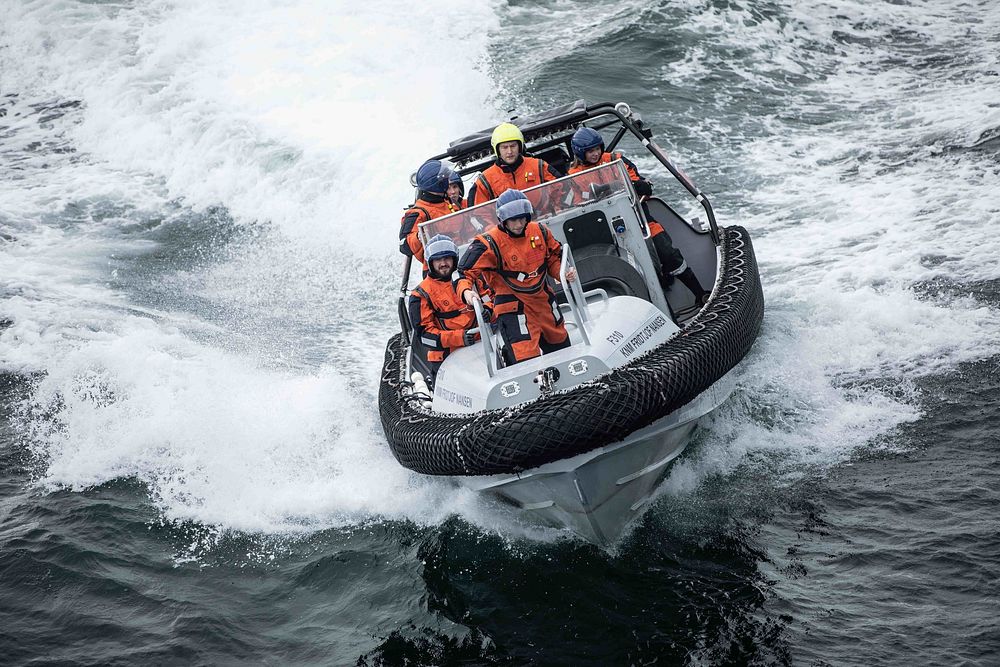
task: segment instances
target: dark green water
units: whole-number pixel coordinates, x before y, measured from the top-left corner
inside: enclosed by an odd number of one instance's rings
[[[0,43],[0,664],[566,664],[994,665],[1000,660],[1000,262],[1000,145],[1000,13],[991,3],[885,2],[562,2],[318,8],[261,1],[243,6],[3,3]],[[739,376],[739,388],[674,467],[649,511],[612,553],[522,521],[479,498],[398,468],[382,441],[375,400],[381,348],[394,325],[395,233],[411,166],[453,137],[503,118],[579,98],[628,101],[656,131],[658,140],[713,199],[722,224],[742,224],[754,235],[768,308],[761,337]],[[668,181],[632,146],[623,146],[668,197]]]

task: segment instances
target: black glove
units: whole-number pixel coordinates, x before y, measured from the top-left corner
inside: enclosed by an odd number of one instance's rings
[[[467,347],[473,345],[477,341],[479,337],[479,332],[473,329],[468,329],[463,332],[463,346]]]
[[[633,182],[634,191],[641,197],[652,197],[652,187],[650,183],[644,179],[640,179]]]
[[[482,305],[482,311],[483,317],[485,322],[491,322],[494,316],[492,308],[484,303]]]

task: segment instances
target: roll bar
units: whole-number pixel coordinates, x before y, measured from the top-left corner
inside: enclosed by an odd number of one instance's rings
[[[582,99],[568,105],[520,119],[512,118],[522,130],[532,149],[539,150],[566,143],[569,131],[576,129],[586,121],[613,115],[613,120],[602,120],[592,125],[596,129],[608,127],[618,123],[622,125],[608,145],[612,151],[627,131],[636,137],[643,145],[701,205],[705,211],[709,222],[711,238],[716,245],[720,244],[721,238],[714,210],[709,199],[685,172],[675,165],[663,149],[652,140],[652,132],[632,110],[628,104],[623,102],[616,103],[602,102],[588,106]],[[492,149],[488,139],[492,127],[454,142],[447,151],[431,159],[451,160],[464,166],[459,170],[463,175],[480,171],[490,163],[492,159],[471,164],[475,159],[487,157]]]

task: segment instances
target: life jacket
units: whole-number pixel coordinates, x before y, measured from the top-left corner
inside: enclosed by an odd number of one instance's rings
[[[401,251],[405,254],[411,254],[426,266],[422,244],[419,239],[418,230],[420,224],[452,213],[456,210],[455,206],[445,197],[441,202],[433,202],[418,198],[415,203],[406,209],[401,220],[400,239]]]
[[[477,205],[495,199],[508,189],[514,189],[523,190],[554,179],[549,172],[549,166],[542,159],[531,157],[524,157],[515,169],[505,168],[496,162],[478,175],[475,181],[476,186],[475,199],[470,205]]]
[[[583,164],[578,161],[571,166],[568,173],[575,176],[572,180],[570,186],[574,192],[577,203],[590,197],[587,191],[590,186],[614,183],[618,178],[613,170],[601,170],[597,173],[576,174],[621,160],[636,193],[642,196],[651,196],[652,192],[651,184],[642,178],[634,164],[620,153],[614,153],[604,152],[596,164],[590,165]]]
[[[463,346],[463,335],[465,330],[476,325],[476,316],[474,310],[465,303],[456,289],[456,284],[450,280],[442,280],[427,276],[411,293],[412,298],[410,312],[411,322],[426,347],[431,350],[446,351]]]
[[[460,294],[471,287],[473,280],[485,280],[493,296],[494,312],[497,316],[511,309],[516,309],[518,301],[532,298],[546,289],[546,275],[557,275],[561,256],[561,246],[545,227],[535,222],[528,222],[523,236],[514,237],[497,227],[476,237],[463,257],[459,269],[462,276],[458,288]],[[495,257],[495,262],[481,258],[488,253]]]
[[[598,162],[592,165],[586,164],[576,161],[569,169],[568,174],[572,175],[602,165],[609,164],[617,160],[622,160],[629,177],[633,181],[638,181],[642,178],[639,174],[634,164],[618,152],[611,153],[609,152],[604,152]]]

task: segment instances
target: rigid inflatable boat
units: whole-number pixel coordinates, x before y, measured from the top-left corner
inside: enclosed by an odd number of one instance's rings
[[[553,283],[572,343],[568,348],[505,367],[499,340],[476,303],[481,341],[448,355],[432,383],[420,365],[405,302],[419,278],[419,267],[404,266],[399,309],[401,331],[388,340],[379,395],[380,418],[392,452],[402,465],[421,474],[445,476],[518,507],[541,522],[568,529],[597,544],[610,545],[640,512],[671,464],[687,445],[699,420],[720,405],[733,392],[733,370],[750,351],[763,317],[763,297],[751,240],[745,228],[718,226],[710,201],[652,140],[652,132],[627,104],[578,102],[516,121],[525,136],[526,152],[566,170],[572,133],[582,126],[615,133],[606,148],[613,152],[625,135],[635,138],[677,182],[678,201],[655,197],[641,203],[620,159],[525,191],[539,212],[535,216],[563,245],[560,283]],[[650,242],[649,220],[660,222],[710,295],[704,306],[678,281],[661,288],[661,267]],[[463,251],[476,235],[496,225],[495,204],[491,202],[421,224],[419,233],[424,244],[437,234],[448,234]],[[453,142],[438,159],[450,161],[463,176],[482,171],[492,160],[489,129]],[[575,268],[579,280],[564,279]]]

